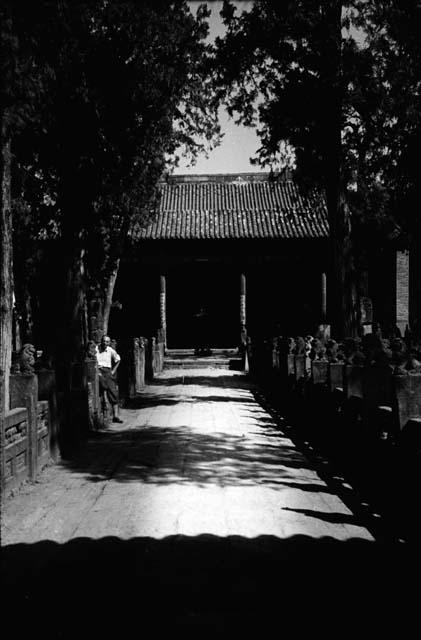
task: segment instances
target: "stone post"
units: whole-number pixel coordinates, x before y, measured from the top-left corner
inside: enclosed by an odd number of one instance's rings
[[[129,377],[129,397],[133,398],[142,390],[145,385],[145,340],[142,338],[134,338],[132,343],[131,364],[131,371]]]
[[[142,390],[145,385],[145,362],[146,340],[144,337],[140,337],[139,340],[138,361],[137,363],[136,386],[136,391],[139,392]]]
[[[416,428],[418,433],[421,426],[421,374],[417,373],[412,373],[405,375],[393,375],[393,389],[396,400],[397,408],[397,415],[399,431],[402,432],[411,420]]]
[[[150,340],[151,358],[151,363],[152,379],[154,379],[157,372],[157,358],[156,341],[156,337],[152,336]]]
[[[59,433],[60,427],[58,413],[57,398],[56,379],[54,370],[50,369],[42,369],[37,372],[38,382],[38,399],[41,401],[48,401],[49,411],[49,444],[50,454],[53,460],[57,462],[60,456],[59,447]]]
[[[128,392],[129,398],[134,398],[136,394],[137,371],[139,356],[139,348],[140,346],[138,337],[133,339],[131,354],[130,352],[129,372],[128,381]]]
[[[166,348],[167,341],[166,330],[167,332],[166,311],[166,277],[163,273],[160,276],[160,326],[162,330],[163,336],[164,348]]]
[[[84,362],[84,368],[83,373],[84,381],[83,385],[86,391],[87,397],[88,427],[90,430],[94,430],[98,428],[100,420],[100,401],[99,388],[98,365],[96,357],[94,358],[87,357]]]

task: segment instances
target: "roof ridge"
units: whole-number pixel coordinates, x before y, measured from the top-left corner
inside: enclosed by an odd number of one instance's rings
[[[161,179],[159,183],[164,185],[173,184],[209,184],[229,182],[230,183],[238,181],[239,183],[243,182],[270,182],[269,178],[274,175],[282,182],[292,181],[292,175],[290,170],[284,170],[275,174],[268,172],[237,172],[229,173],[207,174],[173,174]],[[275,179],[273,184],[276,184]]]

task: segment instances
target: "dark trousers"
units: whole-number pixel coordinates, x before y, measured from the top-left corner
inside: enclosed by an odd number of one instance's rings
[[[113,405],[118,404],[118,388],[115,380],[111,374],[111,369],[102,367],[103,368],[99,368],[99,387],[101,396],[106,393],[109,402]]]

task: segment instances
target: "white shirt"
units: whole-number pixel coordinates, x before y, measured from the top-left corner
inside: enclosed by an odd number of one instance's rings
[[[96,348],[96,355],[99,367],[106,367],[111,369],[115,364],[121,360],[120,356],[117,353],[112,347],[108,346],[102,351],[99,350],[98,345]]]

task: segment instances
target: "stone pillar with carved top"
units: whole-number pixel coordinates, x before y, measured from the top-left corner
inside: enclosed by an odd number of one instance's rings
[[[167,333],[166,310],[166,277],[163,273],[160,276],[160,326],[162,330],[164,341],[164,346],[166,349],[167,339]]]

